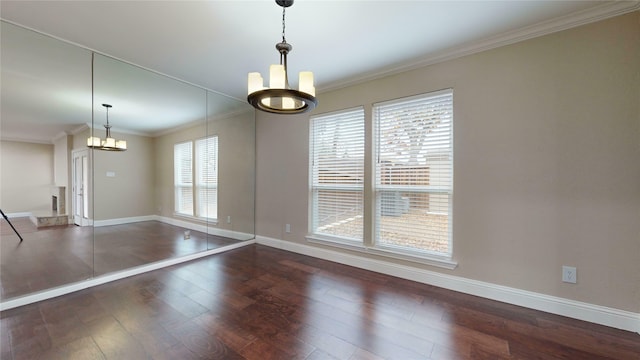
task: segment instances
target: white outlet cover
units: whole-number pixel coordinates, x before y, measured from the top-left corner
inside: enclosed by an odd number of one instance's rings
[[[577,270],[575,267],[567,266],[562,266],[562,281],[568,283],[574,283],[574,285],[577,281]]]

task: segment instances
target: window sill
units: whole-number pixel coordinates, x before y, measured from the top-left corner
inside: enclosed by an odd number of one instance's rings
[[[341,240],[334,239],[315,234],[312,234],[305,237],[308,242],[315,243],[357,252],[385,257],[400,260],[407,261],[419,264],[428,265],[442,268],[452,270],[456,268],[458,264],[457,262],[445,256],[429,255],[430,254],[420,255],[410,254],[404,251],[398,251],[393,249],[368,247],[361,244],[352,244],[346,243]]]

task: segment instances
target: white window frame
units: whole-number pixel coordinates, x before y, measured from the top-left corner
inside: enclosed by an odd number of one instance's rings
[[[453,89],[439,91],[377,103],[373,105],[373,121],[375,130],[374,149],[375,162],[374,167],[374,179],[375,205],[374,222],[375,226],[373,244],[374,248],[386,251],[413,256],[440,259],[452,259],[452,247],[453,161]],[[440,130],[433,136],[421,132],[422,139],[413,143],[421,142],[419,150],[416,144],[412,144],[413,148],[402,154],[395,152],[397,159],[410,157],[409,153],[418,151],[421,165],[407,161],[408,167],[425,168],[425,172],[432,171],[427,177],[433,178],[428,185],[408,184],[384,185],[382,169],[391,169],[383,165],[388,163],[389,158],[381,159],[381,148],[391,140],[388,138],[382,139],[381,122],[386,122],[380,118],[382,109],[394,109],[415,108],[426,104],[430,105],[440,103],[448,115],[436,121],[442,121]],[[425,197],[435,204],[426,206],[435,208],[423,211],[441,219],[444,218],[447,225],[446,231],[438,230],[436,225],[429,227],[430,233],[424,237],[443,242],[441,238],[446,237],[446,252],[400,244],[407,239],[400,239],[395,243],[382,237],[383,218],[389,219],[412,211],[422,213],[413,209],[415,201],[401,196],[401,194],[416,198]],[[427,228],[425,221],[414,219],[412,223],[402,224],[401,232],[418,234]],[[401,119],[388,120],[385,125],[402,125]],[[407,133],[415,130],[407,126],[401,129]],[[444,199],[446,199],[446,207],[438,206]],[[388,233],[394,225],[389,225],[384,233]],[[387,203],[399,202],[391,206]],[[408,209],[400,209],[404,204]],[[436,124],[429,131],[438,127]],[[386,209],[387,216],[382,215]],[[421,119],[407,121],[422,121]],[[395,225],[397,230],[399,225]]]
[[[195,204],[193,201],[193,141],[188,141],[174,144],[174,212],[176,215],[187,216],[193,216]],[[191,210],[186,212],[182,205],[187,199],[182,199],[185,195],[191,197]],[[188,160],[188,165],[183,165],[182,162],[188,159],[183,159],[187,152],[189,153]],[[189,196],[182,191],[190,189]]]
[[[309,170],[309,232],[305,239],[311,242],[317,242],[327,245],[376,255],[440,267],[453,270],[458,264],[453,259],[452,215],[453,210],[453,88],[444,90],[373,104],[370,112],[364,111],[364,125],[363,140],[365,144],[364,153],[364,181],[362,189],[363,197],[363,237],[359,239],[351,239],[325,234],[317,230],[317,191],[329,187],[320,185],[314,182],[317,177],[315,164],[314,121],[321,117],[335,115],[354,109],[349,109],[310,117]],[[444,185],[440,183],[423,186],[412,186],[408,187],[386,185],[379,183],[378,154],[379,135],[377,131],[378,127],[375,118],[376,107],[393,102],[405,101],[411,99],[436,97],[445,94],[449,94],[451,98],[451,118],[450,118],[447,156],[449,161],[450,181]],[[448,197],[448,202],[440,202],[446,205],[447,226],[446,233],[448,245],[446,252],[395,246],[381,243],[378,234],[380,229],[378,213],[380,195],[381,191],[408,191],[412,192],[437,195],[444,195]],[[362,106],[356,109],[364,109]]]
[[[196,217],[203,218],[210,220],[217,220],[218,200],[218,136],[211,136],[206,138],[195,140],[195,161],[196,165],[195,178],[195,201]],[[213,197],[209,192],[213,192]],[[210,204],[207,200],[211,200]]]
[[[364,142],[365,122],[364,107],[359,107],[313,116],[310,120],[310,172],[309,179],[310,196],[309,227],[311,236],[318,239],[351,246],[360,246],[363,241],[362,227],[359,234],[336,234],[331,232],[332,223],[320,226],[319,214],[323,211],[323,216],[333,217],[336,223],[341,222],[348,222],[359,223],[363,221],[364,201],[364,165],[365,147]],[[344,207],[335,209],[345,213],[332,212],[327,208],[331,206],[328,200],[332,193],[338,200],[343,193],[360,193],[347,203],[343,202]],[[343,181],[337,180],[321,180],[321,171],[325,171],[325,175],[329,172],[335,171],[333,177],[344,176],[352,179]],[[332,156],[331,149],[327,149],[326,136],[337,137],[330,146],[337,152],[344,151],[345,156]],[[328,134],[319,139],[322,127],[328,127]],[[346,131],[338,133],[336,127],[347,126]],[[328,197],[323,199],[322,192]],[[343,173],[338,175],[338,170]],[[358,143],[361,138],[362,142]]]
[[[189,217],[202,220],[213,221],[217,221],[218,209],[218,165],[219,153],[218,136],[214,136],[178,143],[174,145],[174,186],[175,200],[174,213],[179,216]],[[177,150],[179,146],[185,146],[189,144],[191,152],[190,162],[191,178],[191,183],[180,183],[181,169],[177,167],[178,155]],[[188,213],[179,210],[181,191],[184,187],[191,188],[192,206],[192,211]],[[215,192],[214,199],[214,205],[207,204],[205,199],[201,196],[212,190]],[[212,147],[214,154],[208,156],[202,153],[204,145],[205,152],[208,145]],[[208,159],[207,167],[203,162],[204,157]]]

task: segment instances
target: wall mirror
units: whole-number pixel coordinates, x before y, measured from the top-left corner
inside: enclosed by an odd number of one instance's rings
[[[253,109],[246,103],[70,44],[2,21],[0,158],[0,207],[22,237],[22,242],[5,219],[1,219],[0,300],[4,301],[25,295],[159,261],[223,247],[254,238],[255,119]],[[126,151],[106,151],[88,147],[88,138],[106,138],[107,108],[103,104],[109,105],[108,121],[112,138],[126,141]]]

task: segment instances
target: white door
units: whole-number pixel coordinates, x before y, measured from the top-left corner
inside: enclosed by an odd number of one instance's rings
[[[72,185],[73,197],[73,216],[74,224],[81,226],[85,226],[89,225],[89,188],[88,184],[89,174],[89,152],[87,148],[83,150],[77,150],[72,152],[72,169],[73,187]]]

